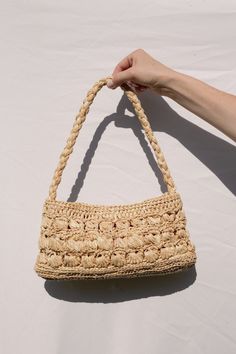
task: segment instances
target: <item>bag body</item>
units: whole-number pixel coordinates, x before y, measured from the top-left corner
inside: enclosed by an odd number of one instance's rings
[[[90,204],[82,202],[64,202],[56,199],[56,192],[69,157],[73,150],[76,139],[96,94],[106,84],[110,77],[98,80],[89,91],[75,120],[72,130],[55,171],[49,190],[49,195],[43,205],[40,233],[38,245],[39,249],[34,268],[37,274],[44,279],[99,279],[136,277],[167,274],[182,271],[193,266],[197,258],[194,245],[191,241],[186,223],[186,219],[180,194],[176,192],[175,186],[163,154],[153,133],[147,118],[135,93],[127,89],[123,89],[131,102],[153,150],[167,188],[167,192],[153,198],[146,199],[137,203],[118,205],[106,205]]]

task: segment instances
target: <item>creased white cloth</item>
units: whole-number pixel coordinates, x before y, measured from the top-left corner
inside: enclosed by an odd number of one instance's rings
[[[198,257],[196,271],[163,278],[120,280],[104,282],[49,282],[37,277],[33,269],[36,257],[43,201],[47,196],[53,173],[83,99],[95,81],[111,74],[118,61],[135,49],[142,48],[160,61],[179,71],[196,77],[220,89],[236,94],[236,2],[227,0],[188,1],[184,0],[165,2],[157,0],[105,1],[30,1],[17,0],[1,2],[1,63],[0,68],[1,112],[1,289],[0,352],[6,354],[73,354],[77,353],[128,354],[163,354],[172,352],[186,354],[232,354],[236,352],[236,283],[235,279],[236,257],[236,217],[236,146],[229,138],[170,99],[158,97],[146,91],[139,96],[163,151],[184,204],[190,235],[195,244]],[[161,194],[164,190],[159,172],[140,126],[127,99],[120,89],[113,91],[104,86],[92,105],[65,170],[58,191],[58,199],[107,204],[131,203]]]

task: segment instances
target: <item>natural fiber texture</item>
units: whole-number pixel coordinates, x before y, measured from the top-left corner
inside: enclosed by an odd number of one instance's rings
[[[188,231],[186,227],[186,220],[180,195],[177,192],[166,162],[137,96],[131,90],[123,89],[133,105],[138,118],[154,151],[157,163],[162,173],[164,181],[167,187],[167,192],[162,195],[136,203],[121,205],[101,205],[78,202],[66,202],[56,200],[57,189],[64,169],[75,144],[76,139],[96,94],[107,83],[108,77],[98,81],[89,91],[75,120],[70,136],[60,157],[59,164],[55,171],[49,190],[49,195],[43,206],[41,229],[39,241],[39,252],[34,268],[38,275],[46,279],[96,279],[136,277],[177,272],[193,266],[196,261],[195,247],[190,240]]]

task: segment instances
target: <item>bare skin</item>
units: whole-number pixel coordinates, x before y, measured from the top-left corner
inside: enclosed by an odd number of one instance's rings
[[[137,49],[119,62],[112,73],[112,80],[106,85],[110,88],[113,89],[123,85],[127,85],[137,94],[145,90],[150,89],[160,95],[169,97],[190,111],[206,121],[221,131],[236,142],[236,96],[217,89],[197,79],[185,74],[176,71],[159,62],[142,49]]]

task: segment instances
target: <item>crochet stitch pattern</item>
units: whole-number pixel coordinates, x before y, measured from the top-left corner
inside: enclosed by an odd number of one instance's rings
[[[97,81],[89,91],[75,120],[73,127],[54,174],[49,190],[49,195],[43,206],[40,235],[38,244],[39,250],[34,269],[39,276],[46,279],[99,279],[137,277],[155,275],[162,275],[181,271],[194,265],[197,259],[194,245],[191,241],[186,226],[186,219],[181,198],[177,192],[167,164],[139,100],[135,93],[128,89],[123,89],[129,99],[133,105],[138,118],[154,151],[157,163],[162,173],[164,181],[167,187],[167,192],[159,196],[147,199],[137,203],[118,205],[102,205],[79,202],[66,202],[56,200],[57,189],[64,169],[71,153],[77,137],[91,105],[98,91],[106,84],[110,77]]]

